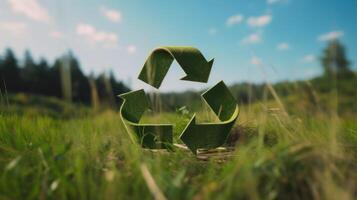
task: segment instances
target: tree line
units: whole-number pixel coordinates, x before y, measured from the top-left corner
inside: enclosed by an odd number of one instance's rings
[[[0,57],[0,94],[21,92],[48,96],[52,96],[65,99],[69,101],[91,104],[97,107],[104,104],[113,105],[118,104],[120,99],[115,96],[130,90],[126,85],[116,79],[112,72],[109,75],[103,74],[96,76],[91,73],[88,77],[81,71],[80,64],[74,55],[70,52],[56,59],[53,64],[49,64],[46,60],[42,58],[37,62],[34,61],[29,51],[25,52],[24,59],[20,62],[15,56],[11,49],[6,49],[4,55]],[[340,94],[356,95],[355,89],[356,83],[356,73],[351,69],[351,64],[346,55],[346,51],[344,45],[337,40],[333,40],[327,44],[320,57],[320,62],[323,69],[323,74],[308,81],[280,82],[273,85],[275,91],[281,97],[288,96],[294,93],[306,93],[312,96],[313,94],[312,90],[319,92],[327,92],[336,87]],[[267,84],[241,83],[230,85],[230,89],[236,98],[240,103],[250,103],[266,99],[273,98],[267,90]],[[196,107],[201,105],[200,97],[200,93],[191,91],[186,92],[161,94],[160,96],[164,110],[173,110],[184,105],[192,105],[189,107]]]
[[[86,75],[82,72],[80,64],[77,58],[70,52],[58,58],[51,65],[46,59],[41,58],[36,62],[27,49],[22,60],[18,60],[13,51],[9,48],[5,50],[4,55],[0,55],[0,95],[4,95],[8,94],[21,92],[54,97],[61,98],[74,102],[85,104],[92,104],[97,106],[99,104],[104,104],[114,105],[120,100],[114,96],[131,90],[122,82],[117,80],[113,74],[102,74],[95,76],[94,74]]]
[[[285,97],[294,94],[298,94],[305,93],[313,101],[314,97],[313,96],[314,91],[321,93],[326,93],[335,89],[339,90],[339,94],[347,96],[356,99],[357,99],[357,92],[354,92],[357,85],[357,79],[356,72],[352,70],[351,65],[352,63],[347,58],[345,46],[338,40],[334,40],[329,42],[322,52],[319,58],[320,63],[324,73],[310,80],[290,81],[282,81],[272,85],[276,93],[281,97]],[[260,101],[264,99],[270,99],[274,98],[269,90],[267,83],[256,84],[254,83],[245,82],[241,83],[237,83],[230,86],[231,91],[239,103],[245,104]],[[203,91],[199,92],[188,91],[183,93],[167,93],[162,95],[162,101],[166,109],[171,110],[184,105],[191,105],[191,108],[197,107],[201,104],[200,95]]]

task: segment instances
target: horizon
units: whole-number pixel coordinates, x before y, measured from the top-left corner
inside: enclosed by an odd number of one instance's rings
[[[0,47],[3,51],[7,47],[12,48],[18,57],[22,58],[25,50],[29,49],[36,61],[42,56],[51,63],[70,49],[81,63],[81,68],[87,75],[92,72],[96,74],[113,71],[116,77],[134,89],[144,88],[150,91],[156,91],[152,87],[145,85],[137,77],[147,57],[155,47],[169,45],[189,45],[199,48],[207,60],[215,58],[211,74],[207,84],[179,81],[185,74],[175,62],[171,67],[160,89],[161,92],[178,92],[188,90],[201,90],[223,79],[229,85],[242,82],[262,83],[266,81],[273,82],[300,80],[308,79],[322,74],[322,68],[318,59],[327,42],[338,38],[346,47],[348,59],[352,62],[351,68],[356,70],[357,54],[357,40],[352,36],[357,34],[357,27],[353,26],[353,18],[357,19],[357,13],[353,13],[357,2],[346,0],[343,4],[336,1],[314,1],[279,0],[255,1],[247,3],[240,2],[199,1],[184,5],[179,2],[147,2],[81,1],[71,2],[67,0],[59,2],[44,0],[0,0],[0,30],[2,34],[0,38]]]

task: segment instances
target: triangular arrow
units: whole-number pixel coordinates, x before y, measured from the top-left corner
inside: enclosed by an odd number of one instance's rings
[[[205,101],[218,117],[221,122],[217,123],[205,123],[197,124],[195,115],[193,116],[181,135],[180,138],[195,155],[197,150],[201,148],[207,149],[219,147],[225,143],[229,135],[230,131],[234,124],[238,116],[239,112],[238,106],[235,99],[223,81],[221,81],[214,86],[203,94],[202,93],[202,97]]]
[[[138,78],[143,81],[156,88],[159,88],[173,61],[175,59],[184,71],[187,75],[180,80],[194,81],[197,82],[207,82],[209,77],[210,72],[213,64],[214,59],[207,61],[204,57],[199,50],[193,47],[183,46],[170,46],[166,47],[160,47],[154,50],[147,59],[140,73]]]
[[[143,147],[148,148],[168,148],[172,144],[172,140],[173,126],[168,124],[139,124],[141,118],[144,113],[149,107],[149,102],[145,93],[143,89],[118,95],[124,100],[121,106],[120,111],[120,115],[123,122],[128,132],[130,137],[134,142],[138,141]]]

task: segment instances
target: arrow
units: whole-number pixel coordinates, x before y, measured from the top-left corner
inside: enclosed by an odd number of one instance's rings
[[[143,89],[118,95],[124,100],[121,106],[120,111],[120,115],[125,127],[129,134],[129,135],[133,142],[138,141],[143,147],[148,148],[169,148],[169,145],[172,144],[172,140],[173,126],[168,124],[139,124],[141,118],[144,113],[149,107],[149,102],[145,93]]]
[[[223,81],[221,81],[214,86],[203,94],[202,93],[202,97],[209,106],[217,116],[221,122],[217,123],[206,123],[196,124],[196,116],[194,115],[182,133],[180,138],[195,155],[198,148],[202,148],[207,149],[219,147],[225,143],[229,135],[230,131],[238,117],[239,111],[238,106],[235,99]]]
[[[197,82],[202,82],[207,83],[209,76],[213,63],[214,59],[207,61],[206,60],[199,50],[193,47],[185,46],[169,46],[167,47],[160,47],[154,50],[147,59],[140,73],[138,78],[141,80],[158,89],[159,88],[173,61],[175,59],[187,75],[180,80],[194,81]]]

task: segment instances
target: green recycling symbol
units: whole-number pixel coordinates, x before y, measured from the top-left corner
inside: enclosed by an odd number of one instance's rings
[[[201,95],[206,104],[211,108],[220,121],[217,123],[197,123],[195,114],[190,120],[181,134],[180,138],[185,145],[196,155],[198,149],[209,149],[216,148],[223,145],[226,141],[239,113],[239,109],[235,99],[223,81],[221,81]],[[192,47],[170,46],[168,47],[160,47],[154,50],[147,59],[139,75],[139,79],[158,89],[167,73],[173,61],[176,60],[186,74],[181,80],[207,83],[213,63],[213,59],[208,62],[197,48]],[[173,142],[173,124],[141,124],[140,120],[145,111],[149,108],[149,101],[143,89],[142,89],[118,95],[124,100],[120,109],[120,116],[133,142],[139,142],[143,148],[169,148]]]

